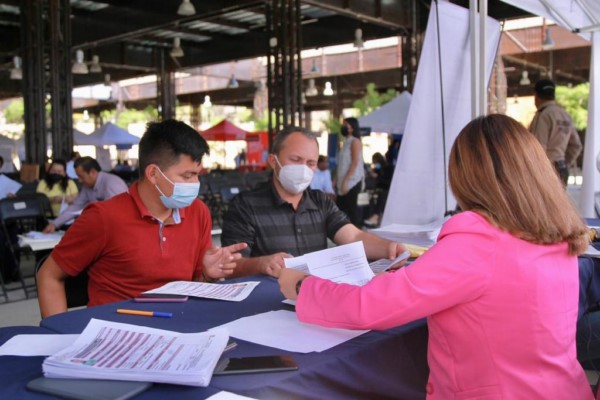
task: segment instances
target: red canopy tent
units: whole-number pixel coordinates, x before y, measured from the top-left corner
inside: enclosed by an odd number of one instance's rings
[[[222,142],[240,140],[245,140],[248,134],[248,132],[238,127],[232,123],[226,120],[222,120],[222,121],[210,128],[200,132],[201,136],[207,141],[218,141]],[[225,143],[223,143],[224,156],[223,159],[223,166],[225,166],[227,161],[227,149]]]
[[[245,140],[248,132],[238,127],[232,123],[226,120],[224,120],[219,123],[208,129],[200,132],[201,136],[208,141],[224,141],[241,140]]]

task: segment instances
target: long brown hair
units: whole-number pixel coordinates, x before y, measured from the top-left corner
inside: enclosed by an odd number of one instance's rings
[[[551,244],[565,241],[569,243],[569,254],[576,255],[583,253],[588,245],[587,229],[580,216],[568,197],[551,163],[537,139],[518,122],[507,116],[495,114],[473,120],[463,128],[452,147],[449,160],[449,179],[452,190],[462,210],[473,210],[483,215],[493,224],[517,237],[530,242],[542,244]]]

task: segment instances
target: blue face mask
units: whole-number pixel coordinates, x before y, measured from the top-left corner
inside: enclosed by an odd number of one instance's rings
[[[158,170],[165,179],[173,185],[173,192],[171,196],[166,196],[156,184],[155,186],[160,194],[160,199],[165,207],[172,209],[184,208],[192,204],[193,200],[197,198],[200,187],[200,182],[189,183],[173,182],[167,177],[164,174],[159,168]]]

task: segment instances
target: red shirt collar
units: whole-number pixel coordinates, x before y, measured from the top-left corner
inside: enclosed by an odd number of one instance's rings
[[[156,221],[156,218],[150,213],[140,197],[138,189],[138,181],[135,181],[130,187],[128,192],[130,195],[139,211],[142,218],[150,218]],[[182,219],[185,218],[186,207],[179,209],[180,218]]]

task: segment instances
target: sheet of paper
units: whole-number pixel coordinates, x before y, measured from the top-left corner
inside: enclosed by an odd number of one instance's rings
[[[34,251],[53,249],[61,240],[64,232],[60,231],[52,233],[47,234],[37,231],[32,231],[22,235],[18,235],[19,241],[20,246],[29,246]]]
[[[207,398],[206,400],[255,400],[255,398],[252,398],[225,391],[221,391]]]
[[[201,282],[179,281],[173,281],[159,288],[144,292],[145,293],[177,294],[198,297],[238,302],[246,299],[253,290],[260,282],[256,281],[252,281],[237,283],[211,283]]]
[[[370,268],[365,254],[362,242],[355,242],[350,244],[334,247],[323,250],[310,253],[297,257],[284,259],[286,267],[296,269],[322,278],[327,279],[340,283],[345,283],[362,286],[371,280],[374,276],[373,272]]]
[[[585,256],[597,258],[600,258],[600,251],[596,249],[591,245],[588,245],[588,247],[586,251],[583,255]]]
[[[207,332],[185,334],[140,326],[93,319],[72,345],[47,358],[43,363],[42,367],[45,376],[53,378],[81,378],[126,380],[182,384],[193,386],[207,386],[210,382],[214,368],[228,341],[228,334],[224,329]]]
[[[320,352],[350,340],[369,331],[367,330],[352,330],[320,327],[316,325],[301,323],[294,312],[282,310],[277,310],[241,318],[216,328],[226,328],[229,332],[230,336],[262,345],[299,353]]]
[[[9,178],[3,174],[0,174],[0,199],[6,198],[8,194],[16,194],[22,186],[20,183]]]
[[[381,237],[392,241],[411,244],[419,246],[429,247],[435,243],[440,232],[442,226],[446,219],[440,220],[427,224],[423,225],[391,224],[375,229],[370,230],[371,233]]]
[[[396,259],[392,260],[386,259],[382,259],[369,263],[370,267],[375,274],[386,271],[393,266],[409,258],[411,253],[407,250],[398,256]]]
[[[76,340],[79,334],[24,334],[20,335],[16,335],[0,346],[0,356],[12,355],[17,356],[48,356],[66,348]]]

